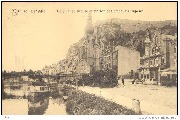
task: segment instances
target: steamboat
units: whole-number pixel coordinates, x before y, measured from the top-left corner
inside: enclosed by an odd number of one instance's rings
[[[45,83],[41,82],[33,82],[32,85],[28,86],[28,100],[33,102],[37,102],[45,98],[49,97],[50,92],[49,88]]]

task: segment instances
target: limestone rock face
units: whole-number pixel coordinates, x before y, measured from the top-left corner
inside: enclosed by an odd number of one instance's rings
[[[75,56],[78,56],[78,46],[75,44],[71,46],[68,51],[67,55],[67,59],[69,59]]]

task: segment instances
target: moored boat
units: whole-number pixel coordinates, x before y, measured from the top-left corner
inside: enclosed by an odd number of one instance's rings
[[[42,84],[38,83],[32,83],[32,85],[30,86],[28,86],[28,100],[30,101],[37,102],[44,98],[49,97],[50,91],[48,86],[44,84],[40,83]]]

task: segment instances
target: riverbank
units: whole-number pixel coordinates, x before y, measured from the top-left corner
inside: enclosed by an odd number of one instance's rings
[[[110,102],[110,101],[103,99],[105,98],[95,96],[95,95],[87,93],[82,91],[77,90],[71,90],[71,91],[68,96],[69,96],[67,101],[66,104],[66,112],[71,115],[135,115],[135,113],[134,111],[123,106],[119,105],[114,102]]]
[[[3,93],[2,96],[2,100],[7,99],[26,99],[28,97],[25,95],[21,96],[23,95],[19,95],[11,94]]]
[[[133,107],[132,100],[135,99],[139,100],[140,101],[140,105],[141,111],[143,115],[151,114],[156,115],[176,115],[177,113],[177,95],[176,93],[177,89],[176,87],[168,88],[162,86],[142,85],[140,84],[134,85],[126,83],[124,87],[123,86],[119,86],[114,88],[108,88],[88,87],[89,86],[82,87],[78,87],[78,89],[87,93],[94,94],[96,94],[95,95],[116,103],[120,105],[126,106],[127,108],[132,109]]]

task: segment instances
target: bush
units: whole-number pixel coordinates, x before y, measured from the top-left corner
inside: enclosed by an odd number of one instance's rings
[[[68,114],[75,115],[134,115],[135,113],[135,112],[122,106],[104,99],[91,94],[86,93],[81,91],[75,91],[73,89],[69,95],[68,99],[66,103],[66,111]]]
[[[93,73],[91,74],[93,75],[83,74],[82,76],[82,80],[79,81],[78,85],[83,85],[83,84],[87,86],[103,87],[115,87],[117,84],[118,83],[117,78],[117,74],[116,70],[108,69],[104,70],[100,70]]]

